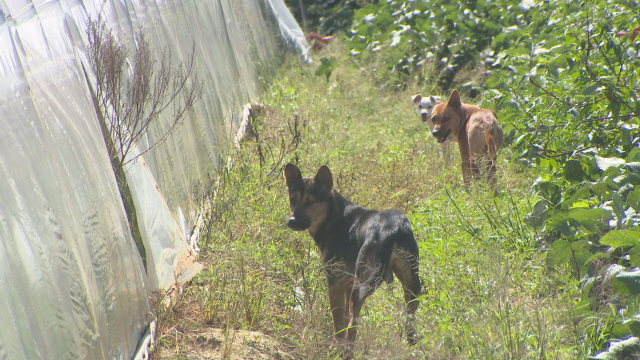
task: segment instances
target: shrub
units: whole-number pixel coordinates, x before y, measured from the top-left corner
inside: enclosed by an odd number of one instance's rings
[[[413,1],[391,0],[371,3],[356,11],[353,26],[348,36],[352,54],[368,58],[371,53],[382,52],[387,65],[386,71],[381,74],[381,79],[391,75],[391,82],[402,83],[412,78],[420,79],[423,66],[431,62],[436,65],[437,84],[441,91],[449,90],[456,75],[460,71],[468,67],[475,68],[489,60],[493,52],[509,46],[510,40],[518,36],[520,29],[526,22],[528,10],[520,6],[520,1],[513,0],[452,2],[443,0],[429,1]],[[468,83],[463,85],[476,96],[477,90],[473,91],[479,84]]]
[[[96,19],[89,18],[86,31],[89,44],[87,50],[89,61],[96,78],[96,88],[93,89],[99,118],[107,132],[105,138],[111,159],[118,161],[113,172],[118,173],[119,168],[138,157],[128,156],[132,148],[147,131],[148,127],[166,110],[171,108],[173,112],[171,123],[151,146],[141,153],[151,150],[164,141],[181,122],[185,115],[202,94],[202,85],[197,76],[194,57],[195,45],[188,59],[177,67],[171,65],[171,52],[168,48],[164,50],[160,59],[156,59],[142,28],[136,34],[136,48],[132,57],[126,47],[119,43],[112,32],[107,29],[104,20],[100,14]]]
[[[595,353],[613,341],[640,335],[640,324],[633,318],[639,310],[637,302],[639,273],[628,270],[640,265],[640,233],[636,230],[640,222],[640,190],[635,190],[640,184],[640,134],[638,130],[640,109],[638,75],[640,43],[631,36],[638,22],[637,4],[624,1],[591,2],[566,1],[542,2],[529,11],[530,21],[510,47],[497,53],[493,62],[493,76],[485,82],[487,107],[495,108],[499,113],[511,151],[512,161],[537,169],[540,175],[533,185],[540,198],[527,220],[530,225],[541,229],[545,240],[551,245],[546,257],[549,269],[569,263],[575,276],[583,281],[583,302],[586,322],[593,322],[585,334],[587,353]],[[614,349],[630,347],[613,346],[608,350]]]

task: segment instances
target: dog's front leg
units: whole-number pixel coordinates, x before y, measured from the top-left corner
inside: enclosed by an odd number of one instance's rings
[[[327,275],[328,282],[329,298],[334,324],[334,328],[335,332],[334,335],[337,340],[344,340],[346,337],[346,330],[348,319],[348,298],[351,286],[349,285],[347,280],[338,277],[334,275]]]
[[[465,137],[465,139],[459,139],[459,143],[458,141],[462,161],[461,166],[464,184],[467,189],[470,187],[471,177],[471,160],[468,141]]]

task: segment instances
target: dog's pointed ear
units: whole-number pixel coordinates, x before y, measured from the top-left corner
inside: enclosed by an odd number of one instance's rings
[[[285,167],[284,170],[284,174],[286,183],[288,188],[289,188],[297,181],[302,179],[302,175],[298,167],[292,163],[288,163]]]
[[[430,96],[430,100],[433,105],[434,105],[440,101],[441,99],[440,97],[436,96]]]
[[[333,187],[333,182],[332,173],[326,165],[322,165],[318,170],[315,176],[314,181],[315,184],[320,186],[329,193]]]
[[[454,89],[451,94],[448,100],[448,106],[449,106],[455,110],[459,110],[460,109],[462,104],[461,101],[460,95],[457,89]]]
[[[412,100],[415,104],[416,103],[420,102],[422,98],[421,94],[417,94],[412,96]]]

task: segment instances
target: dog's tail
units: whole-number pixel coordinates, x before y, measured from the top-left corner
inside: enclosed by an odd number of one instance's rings
[[[393,275],[390,268],[390,261],[395,241],[387,241],[380,246],[376,258],[378,259],[373,270],[365,280],[365,281],[360,284],[359,291],[359,295],[360,299],[364,299],[371,295],[382,283],[382,281],[392,279]]]

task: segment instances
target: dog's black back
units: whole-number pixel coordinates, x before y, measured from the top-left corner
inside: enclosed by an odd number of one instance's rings
[[[289,191],[291,215],[286,224],[293,230],[308,230],[320,250],[329,285],[330,297],[332,308],[340,307],[341,295],[336,293],[343,292],[349,304],[348,314],[349,320],[348,340],[355,340],[355,324],[364,300],[376,290],[384,279],[391,283],[394,272],[403,284],[409,312],[411,317],[418,306],[414,299],[420,292],[420,281],[418,275],[418,248],[409,221],[405,215],[396,210],[388,210],[378,211],[365,209],[350,202],[333,189],[331,171],[325,166],[321,167],[314,178],[303,178],[299,169],[290,163],[285,169],[285,175]],[[342,333],[344,319],[334,311],[334,323],[338,334]],[[412,324],[408,324],[407,336],[412,343],[414,333]]]

